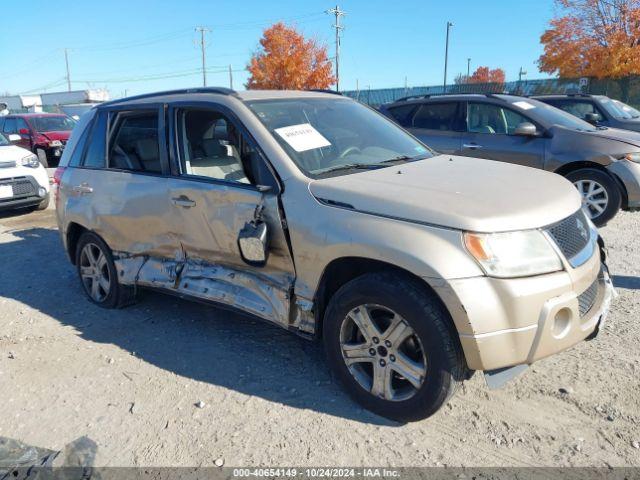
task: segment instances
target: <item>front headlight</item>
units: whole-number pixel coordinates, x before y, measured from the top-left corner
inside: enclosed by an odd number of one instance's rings
[[[37,168],[40,164],[40,163],[37,156],[33,154],[21,158],[21,162],[20,162],[22,166],[26,166],[32,168]]]
[[[637,152],[633,153],[628,153],[621,158],[638,163],[640,163],[640,152]]]
[[[50,148],[51,147],[58,147],[62,146],[62,142],[59,140],[54,140],[49,143]]]
[[[562,263],[556,252],[542,232],[538,230],[527,230],[511,232],[484,234],[465,232],[464,237],[465,245],[470,254],[476,259],[487,275],[504,278],[530,276],[562,270]]]

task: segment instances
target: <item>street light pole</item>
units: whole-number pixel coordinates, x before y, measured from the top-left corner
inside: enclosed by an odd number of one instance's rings
[[[449,39],[450,29],[453,25],[453,23],[449,21],[447,21],[446,41],[445,54],[444,74],[443,93],[446,93],[447,81],[447,75],[448,57]]]
[[[470,75],[470,66],[471,58],[468,58],[467,61],[468,65],[467,66],[467,82]]]

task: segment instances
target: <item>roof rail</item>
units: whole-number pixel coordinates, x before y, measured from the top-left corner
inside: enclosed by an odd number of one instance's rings
[[[417,95],[413,95],[400,98],[392,101],[391,103],[416,99],[436,97],[447,96],[460,96],[471,95],[484,96],[490,98],[500,98],[496,95],[511,94],[503,92],[495,93],[469,92],[448,92],[446,93],[440,93]]]
[[[107,101],[102,103],[101,106],[107,106],[117,104],[134,100],[138,100],[160,96],[193,93],[207,93],[237,96],[237,91],[223,87],[196,87],[194,88],[190,88],[171,90],[149,93]]]
[[[311,92],[324,93],[338,95],[343,96],[341,95],[343,94],[338,91],[329,89],[309,89],[305,91],[307,91]]]

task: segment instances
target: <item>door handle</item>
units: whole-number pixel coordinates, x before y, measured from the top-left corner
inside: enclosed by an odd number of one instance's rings
[[[181,196],[177,198],[172,198],[172,202],[175,206],[179,206],[184,208],[188,208],[192,207],[196,205],[196,202],[184,196]]]
[[[482,146],[474,143],[470,144],[462,144],[463,148],[475,150],[475,149],[479,149],[483,148]]]
[[[84,194],[88,194],[93,192],[93,188],[89,186],[86,182],[84,182],[79,185],[75,186],[72,190],[77,193]]]

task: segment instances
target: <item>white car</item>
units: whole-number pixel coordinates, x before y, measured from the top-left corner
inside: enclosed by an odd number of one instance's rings
[[[48,175],[45,169],[34,154],[28,150],[11,144],[8,138],[0,134],[0,211],[13,209],[35,207],[40,210],[46,209],[49,205],[50,193],[50,188]]]

